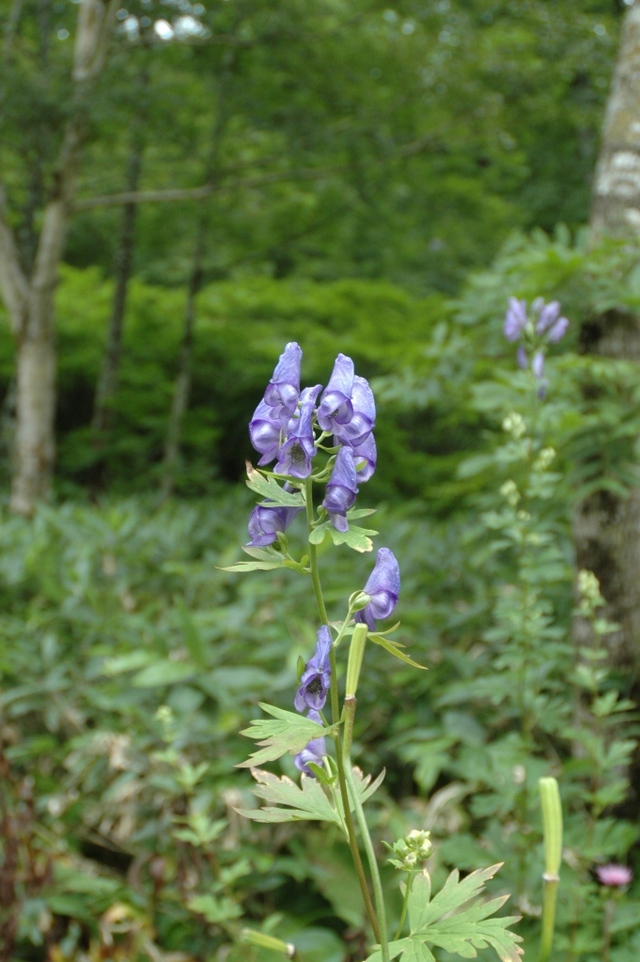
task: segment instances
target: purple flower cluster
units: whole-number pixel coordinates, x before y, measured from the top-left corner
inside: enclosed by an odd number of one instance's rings
[[[322,504],[336,529],[342,532],[348,531],[347,511],[354,505],[359,483],[367,481],[374,473],[377,455],[373,431],[376,413],[373,394],[367,380],[356,375],[352,358],[338,354],[328,386],[322,392],[322,384],[300,390],[301,349],[297,343],[291,341],[285,347],[262,399],[255,411],[249,426],[251,442],[260,455],[259,467],[275,462],[275,472],[300,482],[309,477],[320,437],[332,436],[332,446],[338,450]],[[276,541],[279,532],[284,532],[300,508],[284,509],[263,504],[254,509],[249,522],[250,546],[263,548]]]
[[[535,299],[531,306],[531,318],[527,312],[527,302],[510,296],[503,328],[504,335],[509,342],[518,342],[517,356],[518,364],[523,371],[529,367],[529,354],[531,350],[531,369],[539,385],[538,393],[543,398],[546,390],[546,383],[544,379],[544,364],[547,345],[559,342],[567,332],[569,323],[566,317],[560,315],[560,305],[558,301],[552,301],[547,304],[541,297]]]
[[[307,710],[307,716],[315,721],[321,721],[319,713],[325,705],[331,681],[330,653],[333,642],[328,627],[322,626],[318,631],[314,654],[305,666],[294,701],[296,711],[303,713]],[[380,548],[377,554],[376,564],[363,590],[370,597],[366,606],[355,614],[355,622],[365,622],[371,631],[375,630],[375,619],[387,618],[395,608],[400,590],[400,576],[398,563],[391,549]],[[318,764],[326,753],[324,737],[310,742],[294,759],[295,766],[304,774],[313,774],[308,766],[309,760]]]

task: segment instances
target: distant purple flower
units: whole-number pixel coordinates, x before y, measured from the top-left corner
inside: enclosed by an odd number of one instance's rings
[[[542,379],[544,372],[544,361],[545,359],[544,352],[540,351],[536,351],[533,356],[532,361],[532,372],[537,379]]]
[[[261,467],[274,460],[283,442],[282,429],[279,419],[273,416],[272,409],[263,399],[257,407],[249,424],[249,432],[252,445],[262,456],[258,463]]]
[[[366,439],[360,444],[353,447],[352,449],[357,472],[357,478],[358,482],[366,482],[373,474],[375,470],[377,459],[377,452],[376,445],[373,433],[370,433]]]
[[[264,401],[272,410],[272,417],[279,419],[284,426],[294,414],[300,393],[300,373],[302,350],[296,342],[288,342],[279,360],[265,392]]]
[[[509,306],[506,315],[503,329],[504,335],[508,341],[514,342],[518,340],[524,331],[527,322],[526,305],[526,301],[510,297],[509,300]]]
[[[353,415],[353,408],[351,398],[354,380],[354,364],[351,358],[340,353],[336,359],[331,377],[322,395],[317,412],[317,422],[324,431],[337,433],[338,427],[349,422]]]
[[[258,505],[252,511],[248,525],[248,529],[251,540],[247,547],[265,547],[275,542],[277,538],[277,534],[286,530],[294,518],[302,509],[301,507],[289,507],[277,505],[272,506],[266,505]]]
[[[310,741],[301,752],[294,756],[294,763],[297,769],[304,774],[314,777],[312,772],[309,766],[309,762],[321,765],[323,758],[327,755],[324,735]],[[318,712],[312,709],[308,712],[307,717],[318,724],[322,724],[322,720]]]
[[[332,641],[329,629],[323,625],[317,632],[317,640],[314,655],[306,664],[294,702],[296,710],[301,713],[308,709],[319,711],[324,707],[330,686],[331,674],[329,655],[332,645]]]
[[[382,619],[387,617],[393,612],[398,599],[400,588],[400,576],[398,563],[392,551],[384,547],[379,549],[375,566],[363,590],[370,596],[370,602],[354,616],[356,621],[366,623],[370,630],[375,631],[375,619]]]
[[[292,418],[288,426],[288,438],[277,453],[277,464],[276,469],[279,474],[285,474],[302,479],[308,477],[311,472],[311,463],[316,451],[313,429],[313,417],[315,402],[323,385],[317,385],[311,388],[306,388],[301,392],[298,414],[297,418]]]
[[[550,343],[557,343],[563,338],[569,326],[569,321],[565,316],[557,318],[559,319],[548,329],[547,338]]]
[[[523,345],[520,345],[517,350],[517,361],[518,365],[522,370],[526,370],[528,366],[528,359],[526,351]]]
[[[321,505],[329,512],[333,526],[339,531],[346,532],[349,527],[345,512],[353,505],[358,490],[354,457],[351,448],[342,446],[338,451],[331,476],[326,488],[325,497]]]
[[[633,880],[633,871],[628,867],[620,864],[613,863],[601,866],[598,866],[595,871],[599,880],[603,885],[611,887],[622,887],[627,885]]]
[[[334,429],[335,434],[341,442],[353,447],[362,444],[370,434],[375,425],[376,413],[374,396],[368,382],[365,378],[355,375],[352,389],[351,400],[353,411],[351,419],[345,424],[337,424]]]

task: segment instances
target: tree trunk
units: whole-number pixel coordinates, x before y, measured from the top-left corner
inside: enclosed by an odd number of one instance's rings
[[[593,571],[600,581],[608,606],[607,616],[619,625],[619,630],[608,638],[611,667],[626,673],[629,678],[637,676],[640,663],[640,490],[632,490],[625,499],[608,492],[597,492],[579,504],[574,521],[574,540],[578,567]],[[628,9],[622,24],[621,43],[605,119],[600,154],[594,179],[591,224],[591,241],[595,244],[607,237],[639,236],[640,232],[640,4]],[[640,361],[640,318],[627,313],[611,311],[583,329],[582,346],[585,351],[617,359]],[[579,642],[584,640],[589,628],[578,622],[576,629]]]
[[[74,88],[72,113],[65,130],[54,174],[50,197],[45,206],[32,271],[28,274],[21,263],[15,238],[6,215],[5,196],[0,184],[0,288],[10,316],[12,329],[17,339],[16,422],[13,474],[10,504],[12,511],[30,515],[38,501],[48,497],[53,469],[55,449],[54,433],[56,360],[54,330],[54,294],[78,167],[86,135],[85,112],[91,84],[102,68],[119,0],[83,0],[78,12],[78,24],[74,48],[73,74]]]
[[[134,202],[123,206],[119,238],[114,263],[115,288],[104,356],[96,390],[92,422],[93,442],[97,449],[104,447],[105,436],[111,426],[114,402],[116,397],[122,353],[122,340],[129,281],[132,273],[135,241],[135,226],[138,206]],[[126,190],[136,192],[139,185],[144,147],[142,132],[144,128],[145,113],[143,92],[148,80],[147,72],[143,70],[138,87],[138,102],[141,106],[134,118],[131,146],[126,177]],[[98,465],[98,474],[103,472]]]

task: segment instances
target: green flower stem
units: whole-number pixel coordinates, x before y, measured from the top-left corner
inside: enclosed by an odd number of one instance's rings
[[[349,847],[361,890],[367,914],[376,940],[380,942],[381,936],[377,916],[371,897],[358,845],[352,816],[341,739],[337,733],[334,737],[339,786]],[[321,621],[326,627],[330,628],[323,596],[318,563],[316,546],[309,541],[309,559],[311,575],[317,605]],[[332,721],[334,725],[338,723],[340,716],[337,675],[337,662],[333,644],[329,652],[331,673],[330,688],[330,698]],[[305,490],[306,512],[308,531],[312,531],[313,513],[312,481],[309,477],[306,482]]]
[[[394,938],[394,941],[400,939],[407,913],[410,894],[414,875],[413,873],[409,873],[404,894],[403,904],[400,918]]]
[[[389,962],[389,951],[384,900],[377,861],[363,807],[354,784],[350,754],[345,750],[344,757],[344,767],[346,778],[368,861],[373,886],[376,915],[379,927],[378,941],[380,946],[382,962]],[[353,727],[353,720],[355,715],[356,701],[355,697],[345,700],[345,731],[351,731]]]
[[[539,953],[539,962],[546,962],[549,958],[552,946],[554,934],[555,916],[557,893],[559,882],[559,877],[544,877],[542,920],[542,931],[540,948]]]

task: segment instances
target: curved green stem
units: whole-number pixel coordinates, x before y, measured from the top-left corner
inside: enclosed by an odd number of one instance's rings
[[[366,911],[376,940],[380,943],[381,935],[375,909],[372,902],[357,841],[352,815],[341,739],[339,732],[334,738],[339,787],[343,810],[348,843],[364,901]],[[316,546],[309,541],[309,561],[312,581],[317,605],[321,621],[329,629],[329,624],[321,585]],[[332,722],[335,726],[339,722],[340,714],[337,678],[337,661],[333,645],[329,652],[331,673],[330,686],[330,697]],[[306,514],[308,531],[312,531],[313,515],[312,481],[307,479],[305,488]]]

